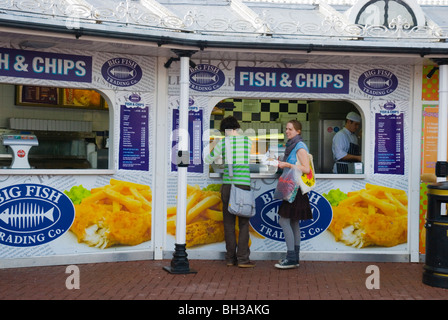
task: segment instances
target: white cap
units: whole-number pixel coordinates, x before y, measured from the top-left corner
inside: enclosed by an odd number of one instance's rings
[[[361,116],[355,112],[349,112],[346,117],[346,119],[356,122],[361,122]]]

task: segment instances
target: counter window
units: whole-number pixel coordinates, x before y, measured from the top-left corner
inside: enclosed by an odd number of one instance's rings
[[[227,116],[232,115],[239,120],[243,133],[249,136],[253,141],[251,160],[251,173],[271,172],[262,161],[272,156],[270,152],[266,158],[267,151],[273,150],[281,158],[285,148],[286,136],[284,135],[286,124],[289,120],[295,119],[300,121],[302,125],[302,138],[309,148],[310,152],[313,156],[316,173],[321,174],[363,174],[362,153],[362,124],[361,113],[354,104],[346,101],[277,100],[266,99],[226,99],[217,104],[212,112],[210,128],[219,130],[221,120]],[[333,138],[339,131],[339,136],[334,140],[338,142],[338,146],[333,147]],[[210,138],[212,139],[220,138],[219,133]],[[219,167],[215,165],[212,171],[219,171]],[[350,114],[351,120],[346,118]]]
[[[1,97],[0,112],[0,169],[109,169],[108,139],[109,125],[109,110],[105,101],[101,94],[93,90],[30,86],[16,86],[8,84],[0,84]]]

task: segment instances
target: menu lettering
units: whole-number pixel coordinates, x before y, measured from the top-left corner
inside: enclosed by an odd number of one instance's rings
[[[381,174],[393,174],[404,175],[404,138],[403,134],[404,130],[403,121],[403,113],[385,114],[377,113],[375,119],[376,134],[375,153],[374,172]]]
[[[306,93],[322,93],[345,94],[349,93],[349,70],[331,69],[294,69],[276,68],[254,67],[236,67],[235,72],[235,91],[256,91]]]
[[[188,126],[189,140],[189,145],[190,163],[187,170],[188,172],[203,173],[202,152],[203,148],[202,135],[203,133],[202,128],[203,114],[202,110],[189,110]],[[177,166],[174,160],[176,156],[177,152],[178,137],[179,121],[179,110],[174,108],[173,113],[173,134],[172,151],[172,155],[171,172],[177,172]]]
[[[120,142],[119,169],[138,170],[149,171],[149,154],[147,137],[148,131],[148,107],[135,107],[131,102],[131,105],[121,105],[120,120],[121,118]]]
[[[88,56],[73,55],[57,53],[30,51],[4,48],[0,48],[0,76],[43,79],[50,80],[57,80],[79,82],[92,82],[92,57]]]

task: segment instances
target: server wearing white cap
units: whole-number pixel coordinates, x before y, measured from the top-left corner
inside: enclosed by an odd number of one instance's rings
[[[334,135],[332,145],[333,159],[335,163],[333,169],[333,173],[348,173],[348,163],[355,162],[361,162],[361,152],[356,133],[359,129],[361,121],[360,115],[355,112],[349,112],[346,117],[345,127]]]

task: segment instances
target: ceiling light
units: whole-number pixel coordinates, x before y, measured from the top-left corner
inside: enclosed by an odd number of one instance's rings
[[[309,61],[305,59],[293,58],[284,58],[279,61],[285,64],[304,64],[308,62]]]
[[[51,42],[47,42],[35,41],[26,40],[21,42],[20,41],[19,45],[21,49],[29,48],[38,49],[47,49],[55,46],[55,43]]]

